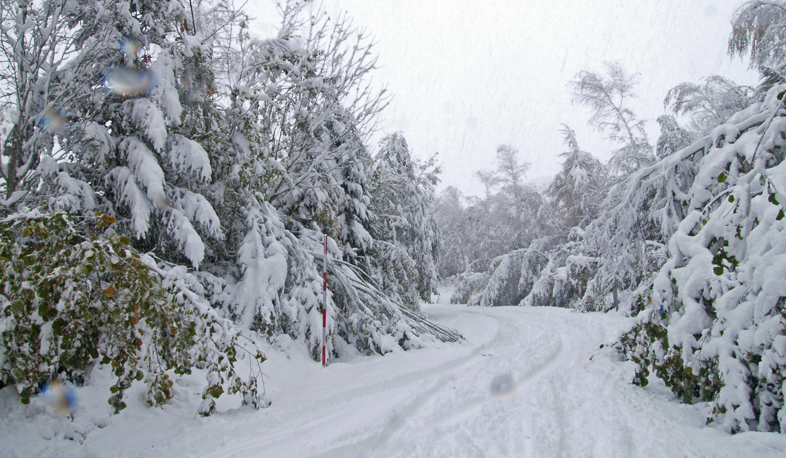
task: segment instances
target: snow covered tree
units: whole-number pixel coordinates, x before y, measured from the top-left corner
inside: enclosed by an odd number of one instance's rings
[[[725,77],[715,75],[703,79],[701,84],[687,83],[680,84],[669,90],[664,100],[664,106],[676,114],[690,116],[690,129],[701,135],[707,135],[715,127],[723,123],[733,114],[749,106],[755,99],[755,94],[753,88],[746,86],[740,86]],[[661,129],[663,132],[665,126],[661,125]]]
[[[274,167],[264,190],[266,198],[286,216],[287,227],[295,231],[300,227],[321,231],[341,241],[347,261],[361,255],[371,246],[367,209],[369,204],[368,182],[370,158],[364,144],[379,112],[387,103],[383,92],[374,92],[367,86],[366,75],[376,67],[369,38],[343,15],[332,22],[323,10],[312,11],[305,24],[299,15],[308,12],[306,4],[290,2],[284,11],[283,24],[279,38],[287,48],[259,54],[255,83],[271,101],[264,104],[259,114],[260,129],[268,150],[269,160]]]
[[[436,196],[434,217],[438,227],[442,242],[441,255],[438,262],[438,273],[441,278],[446,279],[455,275],[468,271],[470,262],[468,252],[469,243],[466,230],[466,219],[463,194],[454,186],[449,186]]]
[[[685,402],[710,401],[708,420],[731,432],[753,430],[786,432],[783,383],[786,366],[786,313],[784,309],[784,231],[784,190],[786,186],[784,147],[786,111],[783,107],[786,85],[773,87],[762,104],[755,104],[738,113],[708,136],[672,155],[630,180],[625,199],[635,201],[653,192],[651,187],[671,189],[662,197],[675,196],[666,201],[654,201],[649,212],[660,224],[667,243],[666,260],[651,281],[636,294],[640,312],[638,325],[621,339],[621,350],[639,366],[635,383],[646,385],[651,370]]]
[[[3,160],[0,166],[1,186],[3,190],[3,207],[12,206],[36,186],[35,171],[41,160],[42,155],[51,154],[54,148],[53,135],[64,132],[73,114],[67,108],[69,99],[80,93],[84,93],[83,81],[75,80],[72,70],[79,70],[80,62],[85,66],[94,64],[83,59],[74,65],[73,60],[82,46],[71,31],[74,2],[67,0],[49,0],[38,2],[2,0],[0,7],[0,120]]]
[[[567,126],[563,126],[562,132],[567,151],[560,154],[563,159],[562,168],[546,192],[551,198],[550,212],[554,217],[563,231],[567,231],[576,226],[583,228],[597,216],[600,204],[603,199],[606,186],[607,176],[604,166],[592,155],[580,149],[574,131]]]
[[[61,150],[42,154],[35,176],[37,191],[28,203],[45,202],[55,210],[84,211],[98,209],[116,218],[122,231],[133,237],[135,246],[146,251],[154,248],[159,256],[177,262],[184,260],[196,267],[204,260],[207,240],[223,238],[216,212],[205,197],[212,173],[208,154],[200,144],[184,134],[180,124],[185,111],[180,99],[188,71],[200,71],[189,59],[198,49],[198,44],[183,25],[186,10],[177,2],[132,3],[113,1],[73,3],[67,9],[71,37],[78,51],[58,68],[52,68],[55,104],[73,119],[68,128],[56,133]]]
[[[784,46],[786,42],[786,33],[782,27],[786,22],[786,3],[781,0],[764,1],[758,0],[744,2],[736,11],[732,19],[733,28],[728,43],[728,49],[730,56],[749,54],[751,66],[760,70],[768,69],[777,73],[781,73],[786,62],[786,53]]]
[[[479,202],[478,221],[485,225],[482,230],[487,241],[483,242],[488,248],[489,259],[501,254],[526,246],[537,237],[538,229],[536,216],[542,201],[540,194],[532,187],[524,183],[524,178],[529,167],[528,163],[520,163],[518,157],[519,151],[511,145],[501,145],[497,148],[496,169],[492,171],[481,171],[475,175],[485,181],[488,195],[485,200]],[[498,193],[490,194],[491,188],[499,186]]]
[[[420,300],[431,301],[431,293],[436,293],[437,277],[437,261],[439,257],[439,236],[434,214],[434,187],[438,181],[439,168],[434,157],[424,163],[416,162],[411,156],[405,139],[401,133],[394,133],[383,138],[375,158],[371,190],[372,198],[371,209],[375,218],[371,232],[374,238],[374,245],[372,258],[382,279],[383,290],[401,298],[403,304],[416,307]]]
[[[674,117],[666,114],[658,117],[657,120],[661,129],[661,133],[656,144],[656,155],[659,160],[669,156],[675,152],[689,145],[698,139],[698,134],[693,133],[681,128]]]
[[[639,75],[627,73],[617,62],[604,62],[607,77],[585,70],[578,72],[570,84],[573,89],[573,100],[592,109],[594,115],[589,119],[589,124],[607,135],[608,139],[622,146],[613,152],[610,164],[612,170],[624,176],[653,163],[655,159],[647,139],[643,121],[637,119],[635,115],[628,107],[627,100],[635,97],[634,89]]]

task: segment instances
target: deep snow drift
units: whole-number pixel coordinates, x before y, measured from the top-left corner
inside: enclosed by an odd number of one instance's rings
[[[105,401],[110,380],[106,372],[94,371],[92,385],[78,389],[81,405],[72,420],[49,413],[42,399],[34,399],[30,406],[22,406],[12,388],[0,390],[0,455],[7,457],[52,456],[127,457],[188,456],[225,457],[505,457],[595,456],[599,457],[674,456],[700,457],[785,456],[786,436],[770,433],[745,433],[731,436],[704,424],[706,404],[686,405],[675,402],[669,390],[655,378],[646,389],[629,384],[635,368],[631,362],[620,361],[615,352],[599,345],[612,343],[633,324],[632,319],[608,314],[570,312],[564,309],[519,307],[479,308],[451,305],[424,306],[433,321],[458,329],[467,339],[458,345],[437,343],[423,349],[335,362],[324,369],[287,341],[268,351],[269,360],[264,364],[266,396],[273,404],[266,409],[239,408],[239,400],[219,399],[219,414],[204,419],[195,415],[199,402],[201,374],[195,374],[178,384],[174,403],[162,409],[148,409],[142,403],[142,386],[130,389],[128,409],[112,417]]]

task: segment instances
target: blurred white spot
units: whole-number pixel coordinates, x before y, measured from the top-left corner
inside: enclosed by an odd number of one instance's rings
[[[490,385],[490,390],[492,395],[499,398],[506,398],[511,397],[515,394],[516,384],[511,374],[506,373],[495,376]]]
[[[108,91],[118,95],[131,97],[144,95],[152,90],[155,86],[155,81],[154,74],[150,71],[140,71],[129,68],[115,68],[107,73],[104,78],[104,86]]]
[[[140,46],[139,42],[132,38],[125,35],[119,42],[120,46],[120,50],[130,58],[134,58],[137,56]]]
[[[168,208],[170,205],[170,201],[166,195],[160,194],[156,194],[152,200],[156,209],[161,210]]]
[[[59,381],[55,380],[44,386],[41,395],[55,414],[64,415],[75,412],[78,406],[78,400],[76,390],[69,385],[64,384]]]
[[[60,133],[67,122],[65,114],[63,111],[54,109],[54,107],[50,104],[42,113],[38,123],[40,128],[50,134],[56,134]]]

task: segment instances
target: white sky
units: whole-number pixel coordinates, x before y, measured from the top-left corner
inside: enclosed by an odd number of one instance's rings
[[[327,0],[331,11],[347,11],[357,25],[365,27],[376,39],[380,67],[373,79],[379,84],[385,84],[395,98],[382,116],[382,129],[386,133],[402,130],[415,157],[425,158],[438,151],[443,168],[441,189],[452,184],[468,195],[481,195],[484,190],[473,174],[476,170],[493,168],[497,144],[510,144],[519,149],[521,159],[532,164],[528,177],[538,182],[546,181],[560,169],[558,154],[564,150],[559,130],[562,122],[576,130],[581,147],[605,161],[614,147],[603,139],[603,135],[586,127],[591,111],[572,104],[568,83],[580,69],[602,71],[602,61],[618,61],[630,72],[640,72],[639,98],[629,105],[639,117],[647,120],[650,143],[656,143],[659,130],[655,119],[664,112],[663,101],[667,91],[677,84],[717,73],[743,84],[755,84],[756,77],[739,58],[728,58],[726,51],[732,13],[743,0],[471,0]]]

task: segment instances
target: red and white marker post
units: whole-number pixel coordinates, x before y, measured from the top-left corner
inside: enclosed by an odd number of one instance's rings
[[[327,332],[326,328],[327,306],[327,279],[328,257],[328,238],[326,234],[324,241],[324,251],[323,274],[323,307],[322,312],[323,318],[322,341],[322,366],[326,367],[326,346]]]

